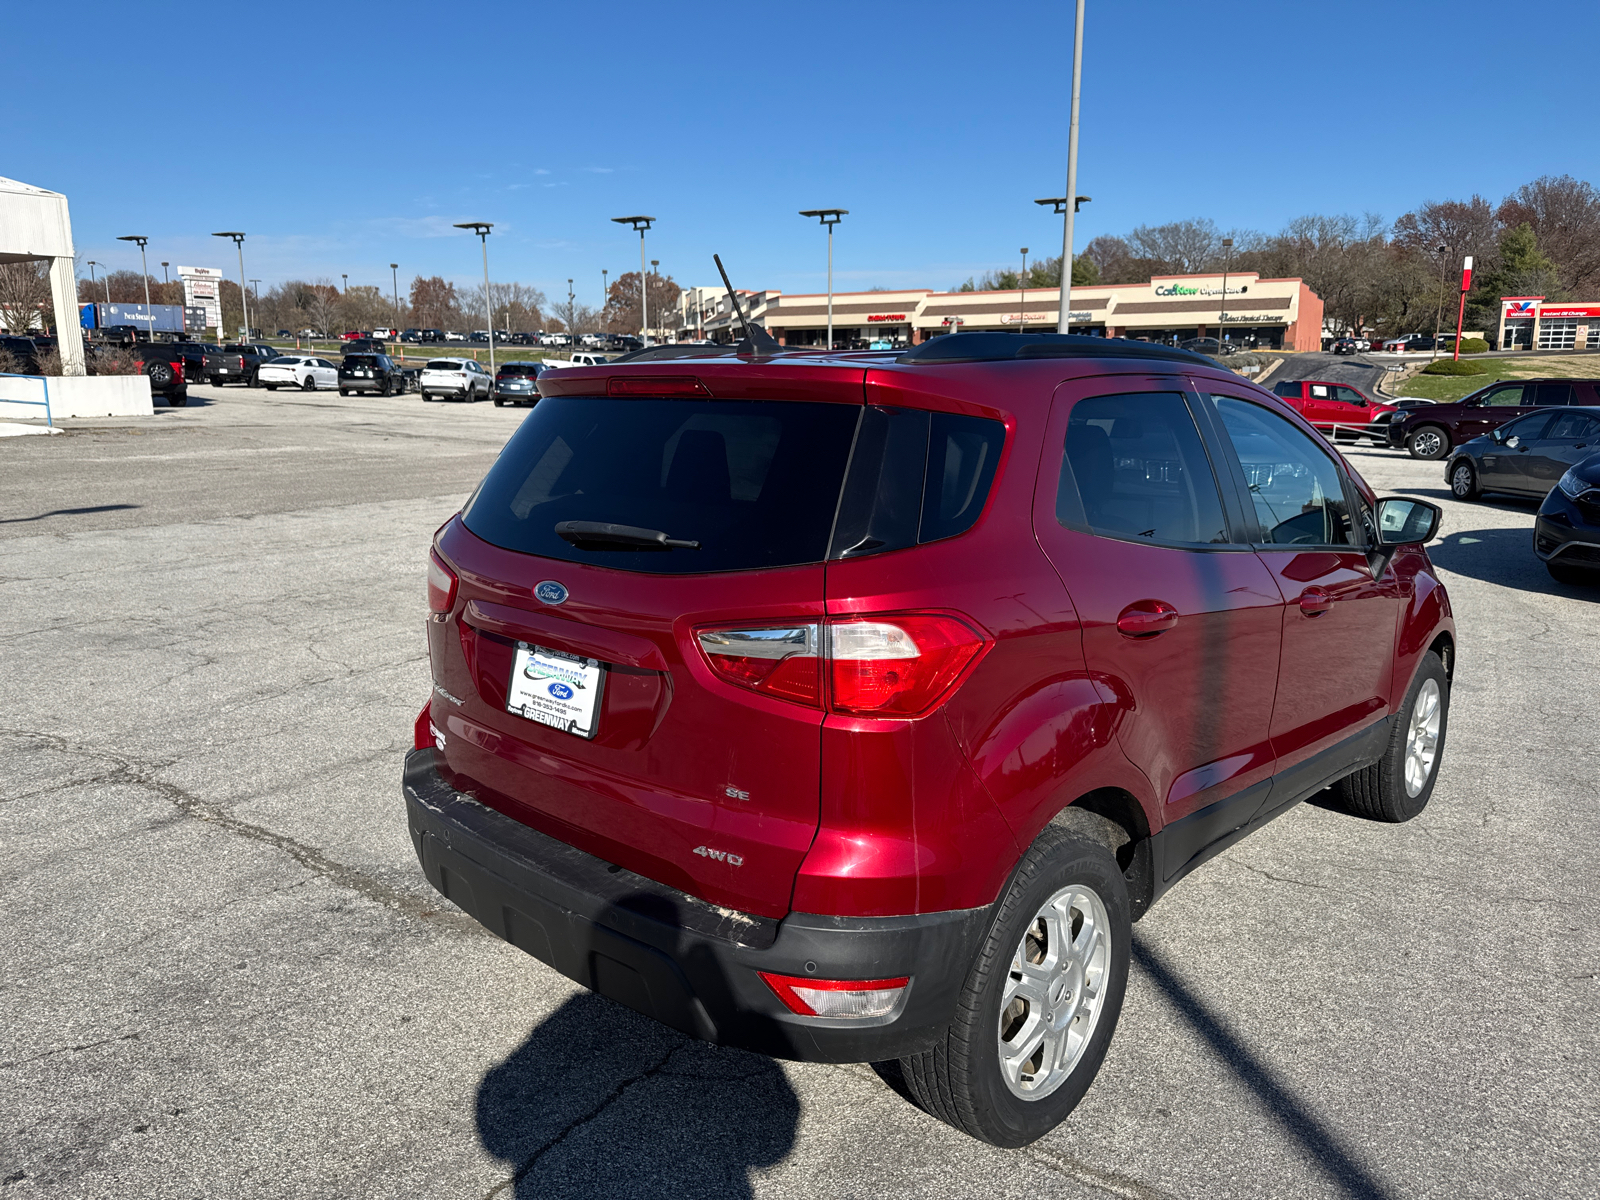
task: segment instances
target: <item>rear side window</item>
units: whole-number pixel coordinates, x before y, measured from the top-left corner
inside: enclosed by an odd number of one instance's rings
[[[1533,403],[1538,406],[1566,406],[1572,403],[1572,386],[1564,383],[1539,383],[1537,387]]]
[[[1182,545],[1227,543],[1228,536],[1215,477],[1194,420],[1181,393],[1157,392],[1094,397],[1078,401],[1071,411],[1064,444],[1056,514],[1062,525],[1118,539]]]
[[[1301,398],[1301,383],[1297,381],[1280,381],[1274,385],[1273,391],[1280,397],[1297,399]]]
[[[844,558],[889,551],[960,535],[974,524],[987,501],[1004,442],[1004,423],[990,419],[904,408],[869,406],[863,415],[830,557]]]
[[[512,436],[462,517],[476,536],[509,550],[639,572],[677,574],[759,569],[821,562],[825,557],[861,407],[847,404],[557,397],[543,400]],[[698,541],[701,549],[580,548],[559,537],[554,528],[563,521],[601,522],[664,532],[673,539]]]

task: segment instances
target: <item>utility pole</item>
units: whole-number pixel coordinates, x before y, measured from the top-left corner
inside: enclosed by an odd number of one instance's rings
[[[153,322],[154,318],[150,303],[149,292],[149,280],[145,247],[148,239],[139,235],[128,235],[117,238],[120,240],[136,242],[139,246],[141,253],[141,267],[144,289],[146,314],[147,334],[148,339],[153,341]]]
[[[391,263],[393,295],[394,313],[395,324],[397,328],[401,318],[398,297],[397,271],[398,263]]]
[[[1436,319],[1433,349],[1430,356],[1430,362],[1436,360],[1438,356],[1438,342],[1442,324],[1442,309],[1446,286],[1446,276],[1448,265],[1448,245],[1440,244],[1435,248],[1435,252],[1440,256],[1441,266],[1441,278],[1438,303],[1436,310]]]
[[[640,235],[641,339],[648,346],[649,340],[647,281],[645,270],[646,261],[645,240],[645,233],[655,221],[654,217],[637,215],[610,219],[615,223],[631,225]]]
[[[487,260],[487,237],[492,228],[492,223],[480,222],[455,223],[454,227],[469,230],[479,235],[483,246],[484,288],[484,297],[488,330],[491,375],[495,373],[495,359],[494,336],[488,265]]]
[[[609,308],[609,296],[608,273],[608,269],[602,269],[602,297],[601,316],[603,324],[609,324],[609,320],[605,315]]]
[[[837,209],[821,209],[819,210],[803,210],[798,214],[804,217],[815,217],[827,229],[828,241],[827,290],[827,348],[831,351],[834,347],[833,322],[833,231],[844,215],[848,215],[849,210]]]

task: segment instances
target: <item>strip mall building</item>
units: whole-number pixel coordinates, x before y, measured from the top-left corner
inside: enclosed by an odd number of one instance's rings
[[[1323,303],[1301,279],[1263,279],[1251,273],[1230,273],[1226,279],[1220,274],[1155,277],[1143,284],[1099,285],[1071,289],[1073,332],[1162,342],[1222,333],[1228,340],[1263,348],[1319,351],[1322,343]],[[833,300],[834,339],[837,347],[880,342],[916,344],[950,331],[1054,331],[1057,323],[1059,296],[1057,289],[1032,290],[944,292],[918,290],[835,293]],[[785,345],[820,345],[827,340],[827,295],[766,292],[741,292],[747,315]],[[724,341],[738,339],[737,320],[726,297],[707,289],[691,289],[706,305],[698,311],[686,302],[679,337],[708,337]]]

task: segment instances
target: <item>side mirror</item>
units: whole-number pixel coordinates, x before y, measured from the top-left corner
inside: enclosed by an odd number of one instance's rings
[[[1442,510],[1432,503],[1410,498],[1390,497],[1379,500],[1377,508],[1378,538],[1381,546],[1394,546],[1426,543],[1437,535],[1442,518]]]
[[[1520,436],[1513,435],[1508,438],[1504,439],[1504,444],[1508,447],[1513,449],[1519,447],[1521,443]]]

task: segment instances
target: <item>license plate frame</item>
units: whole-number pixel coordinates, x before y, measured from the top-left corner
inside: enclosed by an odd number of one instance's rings
[[[515,645],[506,698],[506,712],[585,740],[593,740],[597,735],[608,665],[600,660],[519,641]]]

